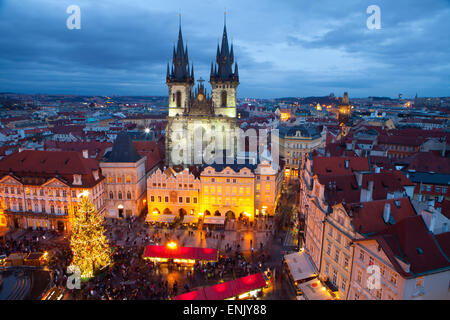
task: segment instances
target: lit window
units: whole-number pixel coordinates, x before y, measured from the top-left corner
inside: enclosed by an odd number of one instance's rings
[[[423,277],[420,277],[416,279],[416,288],[424,287],[423,286]]]
[[[395,286],[397,282],[397,277],[396,273],[393,272],[391,276],[391,281]]]

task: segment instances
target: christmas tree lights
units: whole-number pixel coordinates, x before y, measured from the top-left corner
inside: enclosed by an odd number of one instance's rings
[[[72,265],[78,267],[80,270],[82,278],[90,278],[94,276],[95,271],[103,268],[110,264],[111,260],[111,252],[108,240],[105,235],[105,229],[103,225],[103,218],[96,210],[93,204],[86,194],[82,194],[79,210],[73,214],[72,223],[72,232],[70,244],[73,255]]]

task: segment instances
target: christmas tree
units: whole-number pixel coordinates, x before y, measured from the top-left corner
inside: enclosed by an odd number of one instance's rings
[[[72,232],[70,245],[72,250],[73,256],[72,265],[78,267],[80,270],[82,278],[89,278],[93,276],[94,272],[107,266],[111,261],[111,252],[108,241],[105,235],[105,229],[103,225],[103,216],[98,214],[93,204],[85,193],[81,200],[80,206],[78,211],[74,213],[72,220]]]

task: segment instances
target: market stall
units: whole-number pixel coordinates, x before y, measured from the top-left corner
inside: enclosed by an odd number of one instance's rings
[[[173,300],[243,300],[262,295],[263,288],[266,286],[266,282],[262,273],[255,274],[233,280],[197,290],[173,297]]]
[[[289,254],[284,256],[284,260],[287,266],[289,273],[290,277],[294,283],[296,285],[304,280],[310,280],[317,276],[313,266],[309,260],[309,258],[303,250],[302,252],[297,252]]]
[[[213,216],[206,216],[203,221],[203,225],[208,228],[215,229],[223,229],[225,224],[225,217]]]
[[[185,247],[178,247],[175,243],[171,242],[165,246],[155,245],[148,245],[145,249],[143,257],[144,259],[149,260],[156,262],[169,262],[169,261],[186,265],[193,265],[197,262],[214,262],[218,260],[218,250],[211,248]]]
[[[326,287],[322,284],[320,280],[316,279],[299,284],[299,288],[301,292],[301,296],[306,300],[334,300],[333,296]]]

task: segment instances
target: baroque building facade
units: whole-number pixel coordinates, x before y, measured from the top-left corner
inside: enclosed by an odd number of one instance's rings
[[[140,215],[146,206],[146,156],[140,156],[126,131],[118,135],[110,152],[106,153],[103,160],[100,164],[103,176],[106,178],[104,185],[105,189],[105,207],[107,216],[113,218],[123,218],[136,217]]]
[[[210,160],[205,161],[204,152],[208,146],[212,146],[208,153],[209,157],[221,157],[221,155],[216,155],[214,150],[229,150],[227,154],[235,154],[237,142],[235,138],[236,126],[236,90],[239,84],[238,66],[234,61],[234,53],[233,46],[229,47],[226,25],[224,28],[221,47],[217,47],[216,62],[211,64],[210,83],[212,87],[212,94],[207,93],[202,79],[198,80],[198,85],[194,91],[194,67],[189,63],[188,50],[184,45],[180,26],[177,45],[173,50],[172,66],[167,65],[167,72],[166,81],[169,91],[169,109],[166,130],[166,165],[182,165],[187,166],[195,164],[202,164]]]
[[[11,154],[0,161],[0,216],[6,219],[7,226],[11,229],[35,229],[56,230],[62,232],[70,232],[71,215],[78,210],[80,199],[80,194],[87,194],[100,214],[104,213],[104,178],[99,169],[98,161],[89,158],[83,157],[81,153],[70,151],[61,152],[51,151],[27,150]]]

